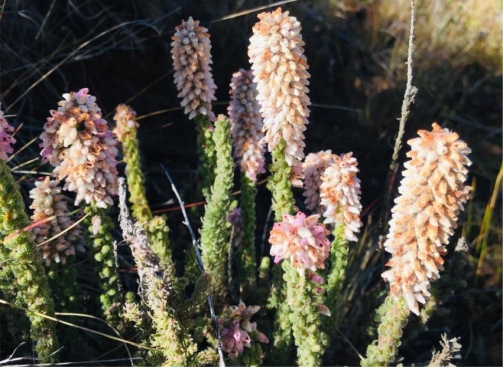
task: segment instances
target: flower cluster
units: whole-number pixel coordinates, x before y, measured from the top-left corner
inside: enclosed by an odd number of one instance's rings
[[[39,247],[39,251],[43,260],[49,265],[51,261],[66,263],[66,257],[75,255],[76,251],[85,252],[84,248],[80,242],[81,230],[78,225],[71,228],[75,223],[70,219],[66,201],[61,193],[61,188],[57,185],[60,183],[47,177],[42,181],[35,182],[36,187],[30,191],[30,197],[33,201],[30,207],[34,211],[31,218],[33,222],[41,222],[33,230],[36,242],[40,244],[51,238],[58,236],[51,241]]]
[[[319,207],[320,203],[319,189],[322,182],[321,180],[321,176],[329,164],[330,165],[334,160],[334,154],[329,150],[325,151],[321,151],[317,153],[311,153],[307,155],[302,165],[302,169],[304,178],[304,192],[303,194],[306,198],[305,202],[307,209],[314,211]]]
[[[60,180],[65,179],[64,189],[77,192],[75,204],[78,205],[83,199],[86,203],[105,208],[113,203],[112,196],[117,195],[117,171],[116,167],[117,143],[114,135],[108,128],[106,120],[102,119],[101,109],[97,106],[95,97],[88,94],[88,88],[83,88],[77,92],[73,92],[63,95],[64,99],[58,103],[59,107],[57,111],[51,110],[51,115],[44,126],[45,131],[41,135],[42,142],[41,144],[43,161],[48,161],[55,167],[53,173]]]
[[[225,309],[223,315],[218,320],[220,331],[223,350],[228,354],[230,358],[234,358],[238,356],[238,354],[243,352],[244,347],[250,347],[252,341],[257,341],[263,343],[269,343],[268,339],[264,334],[257,330],[257,326],[255,322],[250,322],[251,317],[261,308],[258,306],[247,306],[241,301],[238,306],[231,306]]]
[[[237,159],[241,169],[251,180],[255,182],[257,174],[264,173],[264,151],[263,134],[262,129],[263,125],[258,103],[256,99],[257,95],[256,85],[253,81],[253,73],[249,70],[241,69],[233,75],[230,87],[231,102],[228,108],[228,112],[232,125],[232,135],[234,143],[234,154]]]
[[[388,236],[384,246],[393,256],[387,265],[392,267],[381,275],[390,284],[391,292],[395,297],[403,297],[411,311],[418,314],[418,302],[425,303],[429,296],[430,281],[439,278],[439,271],[444,269],[442,256],[446,254],[445,244],[453,233],[460,211],[469,197],[470,187],[463,185],[467,174],[466,166],[472,164],[466,155],[472,151],[459,139],[458,135],[434,123],[432,132],[423,130],[417,131],[420,137],[407,141],[412,148],[406,155],[412,159],[405,163],[404,177],[399,188],[400,196],[396,199]]]
[[[116,127],[113,131],[116,136],[118,140],[122,142],[125,135],[130,134],[133,129],[138,129],[139,125],[136,119],[136,113],[133,109],[128,106],[124,104],[119,104],[116,109],[116,113],[113,118],[116,123]]]
[[[243,238],[244,233],[243,232],[243,226],[242,213],[240,208],[234,207],[227,215],[226,219],[228,223],[230,223],[232,227],[232,243],[238,247],[238,251],[242,251],[241,246]]]
[[[301,161],[304,157],[304,132],[308,123],[310,101],[307,95],[308,91],[307,87],[309,75],[307,71],[308,67],[303,47],[304,43],[300,34],[301,28],[300,24],[295,17],[290,17],[288,12],[281,13],[281,7],[271,13],[262,13],[258,15],[260,21],[254,25],[248,53],[253,70],[254,80],[257,84],[258,96],[257,98],[261,106],[261,112],[264,119],[265,141],[270,152],[283,139],[286,143],[285,159],[289,166],[293,167],[292,183],[297,183],[301,172]]]
[[[10,126],[4,117],[4,114],[2,110],[0,110],[0,159],[6,161],[8,160],[8,154],[10,154],[14,151],[11,145],[17,141],[8,133],[14,130],[12,126]]]
[[[210,36],[207,32],[206,28],[199,26],[199,21],[194,21],[190,16],[187,21],[183,21],[182,24],[176,27],[176,33],[172,36],[171,51],[173,60],[174,74],[174,80],[179,92],[178,97],[183,98],[181,104],[185,109],[185,113],[189,115],[189,119],[193,119],[197,114],[206,115],[213,121],[216,118],[211,110],[211,101],[216,99],[214,95],[216,89],[211,72],[210,64],[212,63],[210,51],[211,49]]]
[[[344,234],[348,241],[357,241],[355,234],[361,228],[360,214],[362,207],[360,200],[360,180],[356,177],[357,169],[357,161],[351,152],[340,156],[333,154],[333,161],[326,169],[321,176],[320,195],[321,199],[320,203],[324,210],[325,223],[334,223],[338,226],[344,226]]]
[[[314,272],[317,269],[324,269],[324,262],[329,255],[331,244],[326,237],[329,233],[324,224],[318,223],[319,215],[312,215],[308,217],[302,212],[298,212],[295,216],[289,215],[283,215],[283,221],[275,223],[271,231],[269,241],[271,245],[270,255],[275,257],[274,262],[277,263],[283,259],[290,259],[292,265],[298,272],[302,276],[307,268]]]

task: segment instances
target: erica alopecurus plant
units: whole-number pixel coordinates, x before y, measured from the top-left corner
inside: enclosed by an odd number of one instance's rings
[[[114,132],[122,146],[124,158],[126,165],[125,170],[130,196],[129,200],[132,205],[132,216],[146,229],[152,249],[157,256],[159,256],[161,263],[169,269],[172,277],[174,274],[174,266],[171,257],[171,251],[168,234],[169,230],[164,216],[153,216],[147,200],[144,183],[145,182],[141,168],[141,162],[137,132],[139,125],[136,119],[136,112],[129,106],[122,104],[116,108],[116,113],[114,117],[116,124]]]
[[[41,136],[42,158],[52,164],[54,168],[53,173],[59,180],[65,180],[64,189],[76,193],[75,206],[84,201],[88,206],[84,209],[89,216],[87,223],[92,241],[95,259],[99,264],[98,272],[102,289],[100,299],[103,310],[108,319],[117,321],[119,297],[118,280],[115,267],[112,232],[114,228],[113,222],[105,211],[113,204],[113,197],[117,195],[118,186],[116,165],[117,143],[115,136],[108,128],[107,121],[102,118],[101,110],[96,103],[96,97],[88,94],[88,89],[84,88],[76,92],[67,93],[63,95],[64,100],[60,101],[58,109],[50,111],[51,115],[44,126],[44,131]]]
[[[379,329],[379,339],[367,348],[367,359],[363,360],[363,365],[389,364],[395,356],[401,334],[401,329],[406,323],[410,311],[419,315],[419,303],[424,304],[430,296],[430,283],[440,277],[440,272],[443,268],[443,257],[447,251],[445,247],[454,231],[459,214],[470,195],[470,186],[463,186],[468,172],[466,167],[471,164],[467,156],[471,151],[458,135],[434,123],[432,131],[418,130],[419,137],[408,141],[412,149],[406,154],[411,159],[405,163],[405,169],[399,189],[400,195],[395,201],[389,232],[384,245],[386,250],[393,255],[387,265],[391,267],[381,275],[390,285],[390,294],[385,302],[389,304]]]
[[[0,109],[0,243],[0,286],[4,297],[21,307],[25,307],[34,313],[27,313],[31,324],[30,335],[34,345],[34,349],[41,362],[55,362],[59,358],[54,354],[59,348],[59,343],[56,335],[55,324],[51,321],[41,315],[54,316],[54,307],[47,277],[41,262],[37,255],[37,250],[32,234],[27,228],[30,222],[26,214],[22,196],[9,168],[6,163],[9,154],[13,151],[11,146],[15,141],[8,133],[14,130],[3,117],[3,113]]]
[[[255,210],[255,203],[257,175],[265,172],[264,165],[265,161],[264,152],[263,134],[262,129],[263,125],[258,103],[256,99],[257,95],[256,85],[253,81],[253,73],[249,70],[241,69],[233,75],[230,87],[231,102],[228,111],[232,127],[231,131],[233,140],[234,154],[241,172],[241,196],[240,209],[243,231],[239,248],[239,281],[244,293],[249,293],[256,285],[257,267],[255,249],[255,229],[256,225]]]
[[[248,53],[258,93],[258,100],[261,106],[260,111],[264,120],[265,141],[272,156],[271,177],[268,186],[272,193],[276,221],[280,222],[286,216],[294,213],[294,200],[291,186],[301,186],[302,170],[301,162],[304,157],[304,132],[308,123],[310,99],[307,95],[309,74],[306,58],[303,53],[304,42],[300,33],[301,27],[296,18],[278,8],[275,12],[258,14],[260,21],[254,25]],[[298,355],[298,363],[302,365],[320,365],[326,342],[320,330],[321,321],[317,312],[318,306],[316,299],[318,295],[316,286],[308,275],[297,272],[287,260],[283,264],[285,282],[276,312],[276,324],[275,345],[278,349],[277,353],[283,357],[287,355],[291,338],[290,333],[293,328]],[[274,363],[286,363],[283,359]]]
[[[182,98],[181,104],[189,119],[195,119],[196,125],[198,149],[204,186],[203,193],[207,197],[209,188],[213,184],[216,159],[215,146],[212,136],[214,129],[213,123],[215,116],[212,110],[211,102],[216,99],[214,95],[216,88],[211,71],[211,47],[210,36],[207,29],[199,25],[199,21],[195,21],[191,17],[175,28],[175,33],[172,37],[171,50],[174,73],[174,81],[179,92],[178,97]]]

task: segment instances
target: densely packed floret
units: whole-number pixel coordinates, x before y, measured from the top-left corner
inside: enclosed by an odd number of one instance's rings
[[[58,186],[59,182],[46,177],[44,180],[35,182],[35,188],[30,191],[30,197],[33,201],[30,207],[33,211],[32,220],[36,225],[33,230],[37,244],[45,243],[38,247],[39,251],[43,260],[49,265],[51,261],[60,262],[65,264],[68,256],[75,255],[76,251],[85,252],[84,248],[80,241],[81,237],[81,231],[80,226],[74,226],[74,222],[70,217],[65,198],[61,193],[61,188]]]
[[[307,209],[313,211],[320,207],[320,198],[319,193],[321,182],[322,184],[321,177],[328,165],[334,161],[334,154],[329,150],[325,151],[321,151],[317,153],[309,153],[302,164],[302,168],[304,179],[304,191],[303,196],[306,196],[305,202]]]
[[[262,130],[263,124],[257,100],[257,92],[256,85],[253,81],[253,75],[251,71],[241,69],[233,74],[230,91],[231,99],[230,105],[228,109],[229,117],[232,124],[232,135],[234,143],[234,155],[238,160],[241,171],[245,173],[255,183],[257,174],[264,173],[264,149],[263,134]]]
[[[320,203],[323,208],[323,215],[325,218],[325,223],[335,223],[336,227],[343,226],[344,237],[348,240],[353,241],[357,241],[356,234],[362,225],[360,218],[360,214],[362,207],[360,200],[360,180],[356,177],[358,161],[352,156],[352,152],[338,156],[339,155],[333,155],[330,165],[326,168],[321,177],[320,194],[321,199]]]
[[[331,246],[330,242],[326,237],[329,233],[324,224],[318,223],[319,215],[312,215],[308,217],[302,212],[298,212],[295,216],[289,215],[283,215],[283,221],[275,223],[271,231],[269,241],[271,245],[270,255],[274,257],[274,262],[277,263],[283,259],[290,259],[293,268],[297,269],[300,275],[304,275],[306,268],[314,272],[318,269],[324,269],[324,262],[328,258]]]
[[[404,297],[410,310],[415,313],[419,313],[418,302],[425,303],[429,297],[430,282],[439,278],[439,271],[443,269],[443,257],[446,253],[445,245],[454,231],[460,210],[464,209],[464,204],[469,197],[470,187],[464,185],[467,173],[467,168],[471,163],[467,156],[471,151],[464,142],[460,140],[457,134],[442,128],[435,123],[431,132],[423,130],[418,131],[420,137],[407,141],[412,148],[406,155],[411,158],[405,165],[404,177],[399,188],[400,196],[396,199],[387,239],[384,245],[386,250],[393,255],[387,265],[392,267],[381,275],[390,283],[391,293],[396,297]]]
[[[173,60],[174,76],[175,83],[179,92],[178,97],[182,98],[181,105],[185,107],[185,113],[189,115],[189,119],[193,119],[197,114],[206,115],[213,121],[216,118],[211,110],[211,101],[215,100],[214,96],[216,88],[211,72],[210,64],[212,64],[210,49],[211,50],[210,36],[207,32],[206,28],[199,26],[199,21],[194,21],[190,16],[187,21],[183,21],[181,25],[177,26],[175,34],[172,36],[171,51]]]
[[[114,135],[108,128],[108,124],[102,117],[101,109],[97,106],[95,97],[88,94],[88,89],[84,88],[76,92],[63,94],[64,100],[58,102],[59,107],[57,111],[51,110],[51,115],[44,126],[45,131],[41,135],[42,142],[41,144],[43,160],[51,163],[54,167],[53,174],[60,180],[65,180],[64,189],[77,193],[75,204],[77,205],[82,201],[104,208],[113,204],[113,196],[117,195],[117,171],[116,167],[117,143]]]
[[[308,67],[303,47],[304,43],[302,39],[300,22],[294,17],[290,17],[288,12],[282,12],[280,8],[271,13],[262,13],[258,15],[260,22],[254,25],[248,52],[258,92],[257,98],[261,106],[260,110],[264,119],[265,140],[271,152],[282,139],[286,142],[285,158],[289,166],[293,167],[293,176],[291,181],[297,185],[301,184],[299,180],[301,173],[301,161],[304,157],[304,132],[308,123],[310,101],[308,95],[308,79],[310,75],[307,71]]]

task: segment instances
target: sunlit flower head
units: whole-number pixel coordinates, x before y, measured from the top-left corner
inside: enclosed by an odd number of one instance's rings
[[[308,217],[302,212],[298,212],[295,216],[285,214],[282,221],[275,223],[271,231],[269,241],[271,245],[270,255],[274,257],[274,262],[277,263],[283,259],[290,259],[293,268],[297,269],[300,275],[304,275],[306,268],[314,272],[318,269],[324,269],[324,262],[329,255],[331,244],[326,237],[329,233],[324,224],[318,223],[319,215],[312,215]]]
[[[332,160],[321,176],[320,195],[321,198],[320,203],[323,209],[323,215],[325,218],[325,223],[335,223],[336,230],[342,225],[344,236],[347,240],[354,241],[358,241],[355,233],[359,232],[361,226],[360,215],[362,207],[360,200],[360,181],[356,176],[358,171],[356,158],[352,157],[352,153],[339,155],[333,155]]]
[[[288,12],[283,13],[279,7],[275,12],[268,13],[264,12],[258,15],[260,21],[254,25],[248,52],[253,73],[258,92],[257,98],[261,106],[260,111],[264,119],[265,141],[268,145],[268,149],[272,152],[276,145],[283,139],[286,143],[285,159],[288,165],[294,168],[291,181],[296,184],[300,183],[298,175],[301,175],[301,161],[304,157],[304,132],[308,123],[310,101],[308,95],[308,79],[310,75],[307,71],[308,67],[304,51],[304,43],[300,34],[301,26],[298,20],[294,17],[290,17]]]
[[[199,21],[194,21],[190,16],[187,21],[183,21],[181,25],[177,26],[175,34],[172,36],[171,51],[173,60],[174,76],[174,81],[179,92],[178,97],[182,99],[181,105],[185,108],[185,114],[189,114],[189,119],[193,119],[197,115],[207,115],[213,122],[216,118],[211,110],[211,101],[216,99],[214,96],[216,88],[212,76],[210,64],[212,64],[210,35],[207,33],[207,29],[199,25]]]
[[[76,92],[72,92],[63,95],[64,99],[58,103],[59,107],[57,111],[51,110],[51,115],[44,126],[45,131],[41,134],[42,144],[41,142],[43,160],[51,163],[54,167],[53,174],[60,180],[65,180],[64,189],[76,192],[76,206],[82,201],[104,208],[113,204],[113,196],[117,195],[118,182],[116,165],[117,143],[114,135],[108,128],[108,124],[102,117],[101,109],[97,106],[95,97],[88,94],[88,89],[84,88]]]
[[[471,151],[458,135],[433,123],[433,131],[418,130],[419,138],[408,140],[411,150],[406,154],[411,159],[404,164],[405,169],[399,189],[400,196],[396,199],[388,235],[383,247],[393,255],[387,265],[392,268],[383,273],[382,277],[390,283],[391,293],[396,297],[404,297],[410,310],[415,313],[419,313],[418,303],[425,303],[429,297],[430,282],[439,278],[439,271],[443,269],[443,257],[446,253],[445,245],[454,231],[459,214],[469,197],[470,187],[464,185],[467,173],[467,168],[471,163],[467,156]]]
[[[230,91],[231,99],[230,105],[228,109],[229,118],[232,124],[232,135],[234,144],[234,155],[238,160],[241,171],[245,173],[255,183],[257,174],[264,173],[264,146],[262,129],[263,125],[258,103],[256,98],[257,94],[256,86],[253,82],[253,73],[249,70],[240,69],[239,71],[233,74]]]

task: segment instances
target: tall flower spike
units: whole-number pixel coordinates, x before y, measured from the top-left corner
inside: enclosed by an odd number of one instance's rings
[[[256,85],[253,81],[253,73],[249,70],[240,69],[239,71],[233,74],[230,86],[231,101],[228,110],[229,117],[232,124],[232,135],[234,143],[234,155],[237,159],[241,169],[252,181],[256,182],[256,178],[257,174],[264,173],[264,151],[263,134],[262,130],[263,124],[257,100],[257,92]]]
[[[442,256],[446,254],[445,245],[453,233],[460,211],[469,197],[470,187],[463,185],[468,171],[465,166],[472,164],[467,156],[471,151],[458,135],[433,123],[433,131],[418,130],[419,138],[408,140],[411,150],[406,155],[412,159],[404,164],[405,169],[399,190],[401,195],[395,200],[396,204],[392,211],[393,216],[390,222],[390,230],[384,246],[393,256],[387,265],[392,267],[381,275],[390,284],[391,294],[397,298],[403,296],[408,306],[412,312],[419,314],[418,302],[425,303],[429,296],[430,282],[439,278],[439,271],[444,269]]]
[[[291,182],[298,186],[301,173],[301,161],[304,157],[304,132],[308,123],[310,101],[307,95],[308,91],[308,79],[310,75],[307,71],[308,67],[303,47],[304,43],[300,34],[301,28],[300,24],[295,17],[290,17],[288,12],[281,13],[281,7],[270,13],[262,13],[258,15],[260,21],[254,25],[248,53],[253,70],[254,80],[257,84],[258,100],[261,106],[261,112],[264,119],[265,142],[268,143],[268,149],[272,152],[275,146],[283,139],[286,143],[285,159],[292,170]]]
[[[302,169],[304,178],[304,191],[303,196],[306,196],[305,203],[307,208],[312,211],[317,209],[320,205],[320,198],[319,193],[321,182],[322,184],[321,177],[327,166],[334,161],[334,154],[329,150],[325,151],[321,151],[317,153],[311,153],[307,155],[302,165]]]
[[[321,177],[320,194],[321,199],[320,203],[324,209],[325,223],[335,223],[337,228],[339,226],[344,226],[344,235],[347,240],[352,241],[357,241],[356,233],[362,225],[360,218],[360,214],[362,207],[360,200],[360,180],[356,177],[357,169],[357,161],[351,152],[340,156],[334,154],[332,163],[324,172]]]
[[[4,117],[4,112],[0,109],[0,159],[4,161],[8,161],[8,154],[10,154],[14,151],[11,145],[15,144],[16,141],[9,133],[15,129],[9,124]]]
[[[275,257],[274,262],[277,263],[283,259],[290,259],[293,268],[297,269],[298,273],[303,276],[307,268],[314,272],[318,269],[324,269],[324,262],[327,258],[329,254],[331,245],[329,241],[326,237],[329,233],[324,224],[318,223],[319,215],[312,215],[308,217],[302,212],[298,212],[295,216],[289,215],[283,215],[283,221],[275,223],[270,235],[269,241],[271,245],[270,255]]]
[[[96,105],[96,97],[88,95],[88,89],[84,88],[76,92],[68,93],[63,95],[64,99],[58,103],[59,107],[57,111],[51,110],[51,115],[44,126],[45,131],[40,135],[43,161],[48,161],[55,167],[53,173],[60,180],[65,179],[64,189],[77,192],[75,204],[77,205],[83,200],[88,204],[93,204],[104,209],[113,204],[112,196],[117,195],[117,171],[116,167],[117,143],[114,135],[108,128],[107,122],[102,117],[101,109]]]
[[[33,230],[35,237],[35,241],[39,244],[44,242],[48,239],[57,236],[55,239],[39,248],[42,258],[48,266],[51,261],[60,262],[65,264],[67,256],[75,255],[76,251],[85,252],[84,248],[80,242],[81,231],[79,226],[71,228],[74,222],[70,219],[66,201],[61,193],[58,181],[51,181],[48,176],[42,181],[35,182],[36,187],[30,191],[30,197],[33,201],[30,207],[34,212],[31,218],[33,222],[43,221],[54,215],[55,218],[36,226]],[[70,229],[67,232],[63,233],[60,232]]]
[[[211,101],[216,99],[214,95],[216,88],[211,72],[210,64],[212,63],[210,50],[211,50],[210,36],[207,32],[206,28],[199,26],[199,21],[194,21],[190,16],[187,21],[183,21],[181,25],[177,26],[175,34],[172,36],[171,51],[173,60],[174,74],[174,80],[179,92],[178,97],[182,98],[181,105],[185,107],[185,114],[189,114],[189,119],[193,119],[197,114],[206,115],[213,121],[216,119],[211,109]]]

